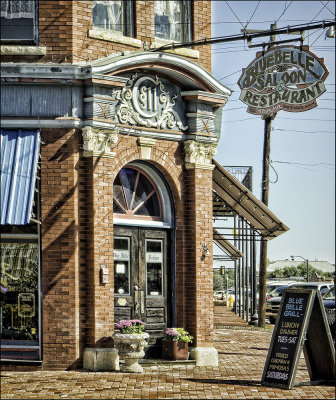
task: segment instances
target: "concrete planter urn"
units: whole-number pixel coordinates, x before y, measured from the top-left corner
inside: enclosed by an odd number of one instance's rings
[[[142,373],[143,369],[139,363],[139,359],[143,358],[145,354],[144,350],[147,346],[147,340],[149,337],[149,333],[130,334],[118,333],[114,333],[114,346],[118,351],[119,357],[125,361],[125,364],[120,366],[120,370],[123,372]]]

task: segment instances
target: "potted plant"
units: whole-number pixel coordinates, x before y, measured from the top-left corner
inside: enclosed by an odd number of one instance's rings
[[[162,354],[163,358],[173,360],[188,360],[188,343],[191,343],[193,338],[184,328],[167,328],[165,332],[165,337],[162,341]]]
[[[133,372],[140,373],[144,370],[138,362],[140,358],[145,356],[144,349],[147,345],[147,340],[150,334],[143,332],[146,324],[139,320],[135,319],[133,320],[122,320],[115,324],[115,327],[121,331],[114,333],[114,345],[117,350],[119,355],[125,362],[125,364],[121,366],[121,371],[126,372]]]

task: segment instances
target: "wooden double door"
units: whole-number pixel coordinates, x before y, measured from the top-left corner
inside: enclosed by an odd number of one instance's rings
[[[170,234],[168,230],[153,229],[149,228],[114,226],[114,304],[115,322],[125,319],[139,319],[146,323],[146,332],[150,334],[149,345],[146,351],[146,357],[160,357],[161,347],[160,341],[164,334],[165,329],[169,326],[170,315],[171,289],[169,275],[170,277]]]

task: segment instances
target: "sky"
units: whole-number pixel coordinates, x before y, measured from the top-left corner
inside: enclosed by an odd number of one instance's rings
[[[270,159],[271,163],[268,208],[289,227],[289,231],[268,242],[268,258],[272,261],[290,259],[290,255],[296,255],[312,261],[327,261],[335,265],[335,38],[326,38],[326,29],[306,31],[304,45],[309,45],[311,51],[319,58],[323,57],[330,74],[325,81],[326,92],[318,98],[318,105],[315,109],[298,113],[279,111],[272,122]],[[240,90],[237,84],[243,68],[247,67],[261,48],[248,48],[245,40],[212,45],[212,73],[220,82],[234,91],[223,111],[221,136],[215,159],[224,166],[253,166],[253,194],[261,200],[262,161],[263,157],[264,122],[260,117],[247,113],[247,106],[239,100]],[[269,30],[271,24],[276,22],[278,28],[300,24],[305,25],[326,20],[335,20],[335,1],[212,1],[212,38],[220,36],[239,35],[247,23],[247,29]],[[291,39],[298,35],[279,35],[276,40]],[[252,39],[252,44],[258,44],[268,40],[268,38]]]

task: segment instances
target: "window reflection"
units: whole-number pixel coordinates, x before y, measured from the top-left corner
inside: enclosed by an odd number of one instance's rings
[[[2,239],[1,246],[1,337],[2,343],[9,341],[13,344],[27,345],[38,344],[39,332],[39,302],[38,279],[38,244],[30,242],[16,242]]]
[[[146,240],[146,267],[147,295],[154,296],[162,296],[163,292],[163,281],[162,277],[163,263],[162,240]]]
[[[123,6],[121,0],[114,0],[106,1],[98,0],[93,2],[92,16],[93,18],[93,25],[98,28],[103,29],[111,30],[121,32],[123,31]]]
[[[129,238],[114,238],[114,283],[115,293],[121,295],[125,295],[130,294],[130,243]]]
[[[178,1],[156,0],[154,4],[155,20],[155,37],[175,41],[182,42],[182,2]]]

